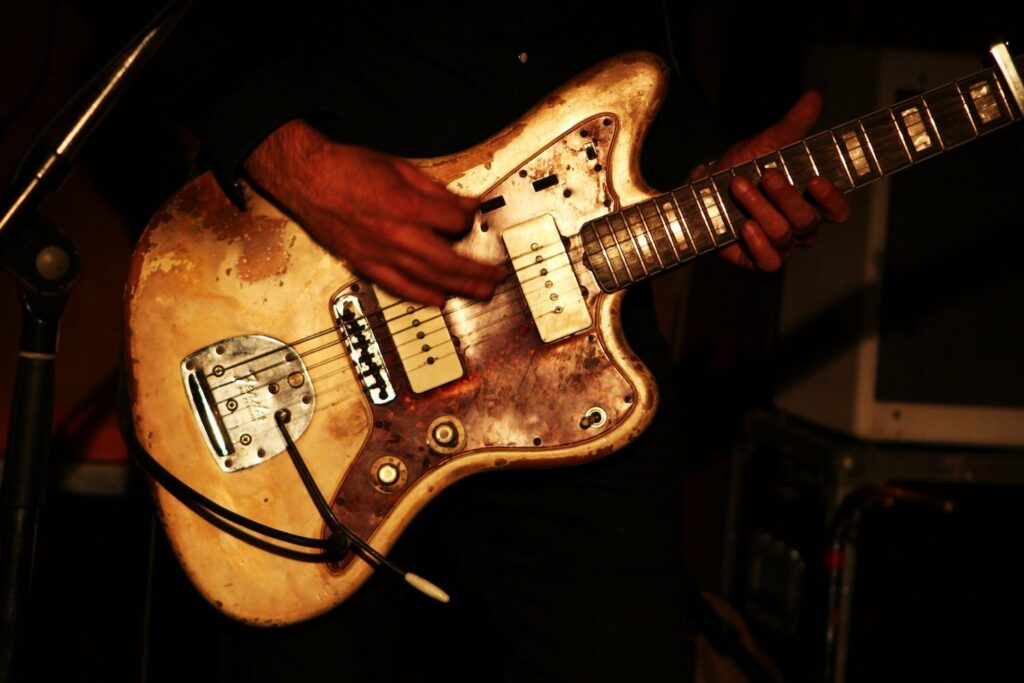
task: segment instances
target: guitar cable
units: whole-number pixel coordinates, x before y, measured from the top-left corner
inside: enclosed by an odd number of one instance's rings
[[[409,584],[429,597],[443,603],[449,602],[450,598],[446,592],[427,580],[413,573],[404,571],[377,551],[356,534],[341,523],[317,486],[299,451],[291,438],[286,426],[291,416],[287,409],[278,409],[273,416],[286,443],[286,448],[301,479],[318,511],[332,533],[326,540],[328,548],[343,547],[347,549],[350,541],[361,551],[360,556],[372,566],[367,557],[372,558],[378,567],[383,566],[400,575]]]
[[[447,603],[450,599],[447,593],[419,575],[405,571],[389,560],[340,522],[316,485],[309,470],[285,426],[291,419],[287,410],[279,410],[275,415],[275,421],[285,439],[288,452],[313,502],[331,533],[326,539],[311,538],[274,528],[241,515],[215,502],[182,481],[165,468],[143,448],[131,430],[127,432],[134,446],[131,450],[139,463],[153,479],[187,507],[207,521],[232,536],[261,549],[298,561],[317,563],[337,561],[355,545],[355,553],[374,568],[382,566],[400,575],[404,581],[422,593],[440,602]],[[318,549],[321,552],[307,552],[285,547],[267,540],[267,538],[299,547]]]

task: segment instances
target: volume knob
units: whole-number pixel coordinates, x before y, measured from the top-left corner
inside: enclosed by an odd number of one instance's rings
[[[379,467],[376,474],[379,483],[385,486],[390,486],[394,484],[399,480],[400,474],[399,468],[395,464],[387,463]]]
[[[427,444],[431,450],[438,454],[446,455],[456,452],[465,446],[466,438],[465,428],[457,417],[453,415],[443,415],[434,419],[427,429],[426,438]]]
[[[458,439],[458,434],[454,425],[450,422],[442,422],[434,426],[432,436],[436,443],[442,446],[450,447],[456,444]]]

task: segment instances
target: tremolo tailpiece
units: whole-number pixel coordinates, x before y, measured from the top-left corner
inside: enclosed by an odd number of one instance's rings
[[[273,414],[280,409],[287,409],[291,415],[291,432],[296,439],[309,426],[315,407],[315,397],[310,376],[299,354],[287,344],[266,336],[252,335],[222,340],[191,354],[182,361],[180,370],[194,417],[215,460],[222,471],[231,472],[259,464],[285,451],[286,444],[275,424]]]

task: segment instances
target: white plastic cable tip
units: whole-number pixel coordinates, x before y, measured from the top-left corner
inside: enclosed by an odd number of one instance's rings
[[[407,572],[404,576],[406,582],[424,594],[442,603],[446,603],[450,602],[450,597],[447,593],[431,582],[411,572]]]

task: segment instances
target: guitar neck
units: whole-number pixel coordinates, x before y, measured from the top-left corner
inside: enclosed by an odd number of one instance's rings
[[[766,169],[779,169],[801,192],[815,175],[825,177],[847,193],[1018,121],[1022,116],[996,68],[990,68],[804,139],[779,150],[728,169],[585,224],[580,233],[588,262],[603,291],[615,291],[737,241],[744,214],[733,202],[728,191],[732,178],[738,175],[758,183]],[[1024,56],[1015,60],[1019,72],[1024,72]]]

